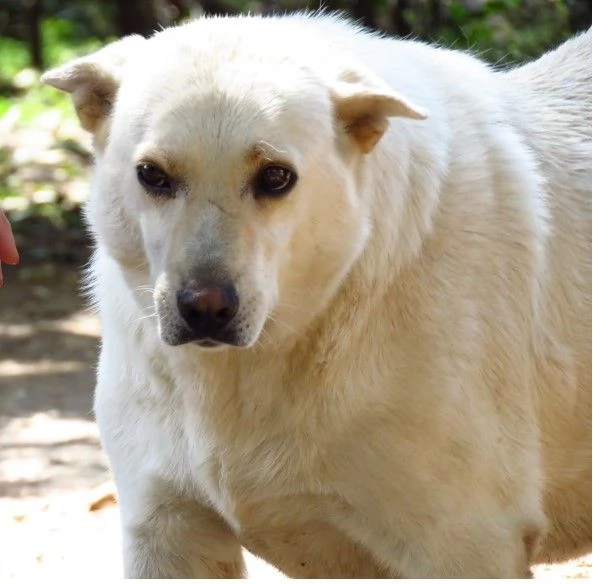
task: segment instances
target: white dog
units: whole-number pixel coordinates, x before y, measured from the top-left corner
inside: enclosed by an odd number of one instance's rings
[[[237,577],[244,574],[242,545],[293,577],[524,577],[531,563],[568,558],[591,548],[591,33],[580,35],[532,64],[507,72],[497,72],[467,54],[369,34],[336,17],[299,15],[284,17],[206,18],[144,38],[130,37],[45,74],[44,82],[71,93],[82,125],[95,135],[96,169],[87,215],[97,243],[91,276],[104,327],[95,407],[104,445],[112,464],[120,500],[126,577]]]

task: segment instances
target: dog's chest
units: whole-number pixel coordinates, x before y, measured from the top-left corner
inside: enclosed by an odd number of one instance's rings
[[[302,506],[310,509],[312,516],[317,519],[329,513],[329,508],[336,506],[332,489],[322,481],[318,466],[318,458],[313,445],[304,443],[298,436],[277,435],[264,438],[259,434],[247,436],[238,432],[235,440],[218,443],[215,436],[211,439],[208,457],[198,468],[194,468],[193,477],[220,513],[234,529],[240,532],[248,532],[263,525],[276,523],[289,524],[294,522],[295,508]]]
[[[243,547],[272,564],[291,577],[309,578],[318,575],[321,569],[327,577],[336,578],[365,577],[374,578],[391,576],[372,557],[367,548],[348,537],[332,520],[337,517],[350,516],[355,512],[347,502],[315,476],[310,475],[311,469],[293,452],[297,464],[287,466],[284,472],[276,465],[274,473],[274,460],[269,460],[269,467],[265,466],[266,460],[255,453],[241,461],[233,460],[233,456],[212,460],[208,474],[202,478],[208,483],[209,497],[221,515],[236,533]],[[243,463],[249,459],[248,469]],[[278,451],[273,458],[280,458]]]
[[[288,376],[279,365],[278,369],[267,368],[266,375],[259,375],[257,370],[245,368],[238,376],[229,368],[218,368],[210,378],[202,369],[200,378],[192,377],[194,391],[186,392],[182,416],[189,463],[185,475],[190,487],[197,488],[238,535],[244,546],[278,565],[285,551],[302,545],[305,567],[318,560],[327,566],[328,558],[310,559],[312,549],[328,547],[323,542],[331,541],[346,550],[343,557],[366,556],[366,551],[353,552],[352,543],[333,525],[333,519],[353,511],[337,491],[335,461],[347,435],[348,419],[343,416],[344,408],[334,408],[328,398],[330,380],[322,375],[311,376],[306,369],[299,369],[300,375]],[[347,574],[349,569],[342,558],[336,565],[336,576]],[[307,573],[300,564],[287,571],[303,576]],[[338,479],[350,473],[342,461]]]
[[[325,482],[323,467],[330,455],[321,435],[315,437],[306,421],[295,420],[286,406],[282,408],[266,408],[254,403],[255,397],[248,403],[240,401],[249,391],[234,396],[233,400],[221,397],[211,400],[210,406],[194,401],[185,404],[181,417],[184,428],[186,469],[185,478],[202,492],[235,531],[247,532],[266,524],[292,524],[295,520],[295,509],[301,506],[310,510],[315,520],[334,511],[335,503],[334,490]]]

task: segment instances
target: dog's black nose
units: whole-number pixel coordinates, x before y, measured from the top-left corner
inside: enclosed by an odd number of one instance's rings
[[[187,287],[177,292],[177,304],[179,313],[199,339],[208,337],[216,339],[218,334],[225,328],[237,313],[239,306],[239,299],[235,286],[230,285],[226,286],[213,286],[202,288]]]

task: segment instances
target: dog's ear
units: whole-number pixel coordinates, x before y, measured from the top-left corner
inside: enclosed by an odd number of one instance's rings
[[[49,71],[42,75],[41,82],[47,84],[70,94],[82,127],[92,133],[97,133],[101,127],[102,123],[110,112],[121,81],[121,72],[126,61],[132,53],[141,49],[146,39],[138,35],[132,35],[115,42],[90,55],[77,59]]]
[[[389,126],[388,117],[402,117],[417,120],[426,119],[427,113],[424,109],[413,104],[401,95],[382,84],[358,78],[351,81],[341,81],[333,88],[332,93],[336,116],[363,153],[368,153],[373,149]]]

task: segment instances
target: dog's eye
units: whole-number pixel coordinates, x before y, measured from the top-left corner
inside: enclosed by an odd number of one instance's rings
[[[153,164],[147,163],[142,163],[136,167],[138,180],[150,193],[161,196],[173,196],[173,187],[171,178],[162,170]]]
[[[297,174],[288,167],[277,165],[270,165],[262,168],[256,176],[254,186],[255,196],[270,197],[285,195],[294,185],[297,179]]]

